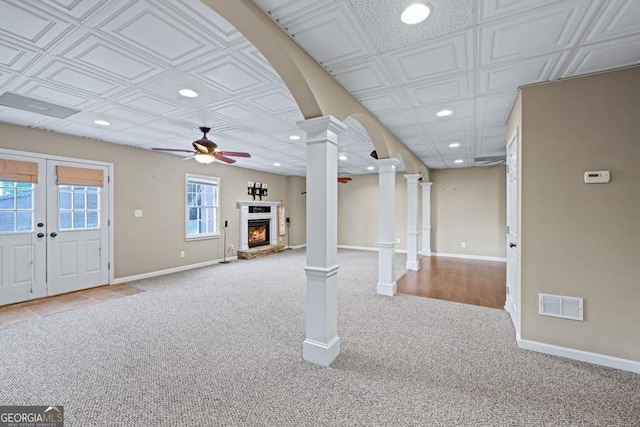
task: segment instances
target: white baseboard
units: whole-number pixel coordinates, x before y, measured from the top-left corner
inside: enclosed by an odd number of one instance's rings
[[[288,247],[288,248],[293,249],[297,249],[306,248],[306,242],[305,244],[297,245],[293,245]]]
[[[356,246],[342,245],[338,245],[338,249],[348,249],[353,250],[372,251],[377,252],[380,250],[376,247],[366,247]],[[400,249],[396,249],[394,253],[407,253],[407,250]]]
[[[194,264],[188,265],[163,270],[136,275],[118,278],[114,279],[110,284],[118,284],[160,276],[202,267],[218,264],[223,260],[221,259]],[[228,261],[237,260],[236,256],[227,258]]]
[[[517,343],[519,348],[580,361],[613,368],[640,374],[640,362],[594,353],[543,343],[517,338]]]
[[[507,259],[504,257],[482,256],[476,255],[458,254],[446,253],[436,252],[432,252],[432,256],[450,257],[457,258],[472,259],[477,260],[492,261],[503,262],[507,262]]]

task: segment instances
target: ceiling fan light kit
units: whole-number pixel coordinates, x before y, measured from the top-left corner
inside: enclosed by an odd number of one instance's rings
[[[244,152],[223,151],[218,148],[217,144],[207,138],[207,134],[211,129],[208,127],[199,127],[200,131],[203,132],[203,136],[192,143],[193,149],[196,151],[180,149],[156,148],[152,148],[153,151],[178,152],[182,152],[191,153],[191,156],[186,157],[185,159],[193,158],[198,162],[202,164],[207,164],[212,163],[215,159],[229,164],[233,164],[237,161],[229,157],[239,157],[250,158],[251,154]]]

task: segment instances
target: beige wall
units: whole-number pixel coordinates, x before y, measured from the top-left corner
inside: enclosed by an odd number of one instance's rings
[[[505,193],[506,179],[504,165],[490,167],[455,169],[431,170],[432,186],[432,252],[494,257],[505,257],[505,235],[506,231],[505,206],[506,197]],[[466,244],[465,248],[460,247],[462,242]]]
[[[378,185],[379,179],[378,174],[352,175],[352,180],[346,184],[338,184],[338,245],[368,248],[377,248],[378,240]],[[396,180],[395,201],[396,211],[395,229],[396,237],[400,239],[400,243],[395,245],[397,250],[406,250],[406,215],[407,210],[406,189],[407,185],[403,173],[396,173]]]
[[[640,227],[638,223],[640,219],[640,67],[626,70],[522,88],[521,255],[521,288],[522,338],[545,343],[640,361]],[[584,298],[584,323],[538,315],[538,296],[540,292]],[[611,170],[611,182],[607,184],[583,184],[583,173],[588,170]]]
[[[287,178],[287,197],[286,214],[291,220],[289,231],[289,244],[293,247],[306,244],[306,194],[302,194],[306,192],[306,179],[302,177],[291,176]],[[284,243],[287,244],[286,240]]]
[[[114,164],[114,215],[113,222],[115,237],[115,279],[223,258],[223,247],[222,238],[186,242],[185,237],[185,174],[190,173],[221,177],[221,219],[229,221],[227,246],[234,245],[237,250],[239,243],[239,212],[236,208],[237,200],[248,200],[246,189],[248,180],[268,183],[270,201],[283,201],[293,224],[298,227],[305,222],[304,203],[293,196],[300,186],[304,187],[304,178],[283,176],[215,163],[210,165],[201,165],[194,161],[183,161],[177,156],[60,134],[0,123],[0,148],[41,153],[72,158],[110,162]],[[304,242],[304,234],[297,230],[292,245]],[[134,218],[134,212],[137,208],[143,210],[143,218]],[[185,251],[185,258],[179,258],[180,251]],[[286,243],[286,236],[281,242]]]

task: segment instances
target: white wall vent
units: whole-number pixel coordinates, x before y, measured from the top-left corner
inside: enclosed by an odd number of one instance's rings
[[[561,296],[539,293],[539,314],[543,315],[563,318],[567,319],[583,321],[583,298]]]

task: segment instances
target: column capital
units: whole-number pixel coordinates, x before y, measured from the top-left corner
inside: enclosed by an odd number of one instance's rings
[[[306,132],[307,136],[307,144],[311,144],[320,142],[324,143],[328,141],[334,144],[338,145],[337,136],[338,134],[347,129],[347,125],[340,121],[334,117],[329,115],[303,120],[296,123],[300,128]]]
[[[420,183],[420,184],[423,188],[424,189],[430,189],[431,185],[432,187],[433,182],[422,182],[424,183]]]
[[[397,167],[401,165],[402,161],[397,158],[387,158],[383,159],[378,159],[373,161],[378,165],[378,173],[391,172],[396,172]]]
[[[418,173],[419,174],[405,174],[404,176],[408,183],[418,183],[419,181],[422,177],[422,175]]]

